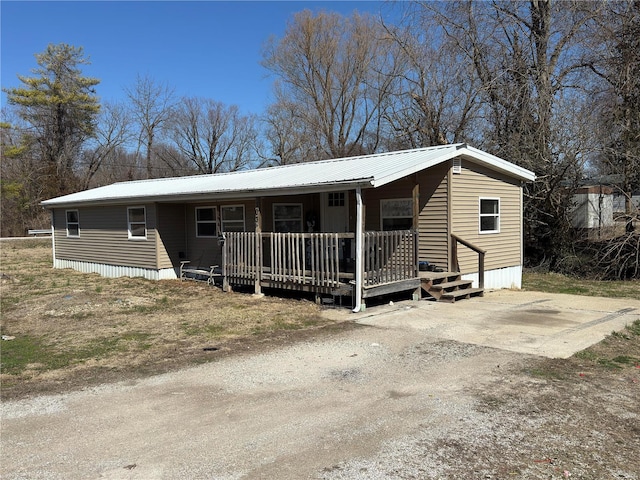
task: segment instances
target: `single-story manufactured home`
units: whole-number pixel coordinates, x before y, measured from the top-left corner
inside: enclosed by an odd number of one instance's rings
[[[266,287],[353,297],[354,310],[362,309],[367,298],[398,291],[431,292],[434,276],[445,280],[439,294],[447,290],[447,273],[455,272],[475,288],[520,288],[523,262],[523,183],[536,179],[532,172],[465,144],[457,144],[209,175],[122,182],[67,195],[42,202],[52,213],[54,267],[97,273],[106,276],[142,276],[149,279],[175,279],[190,271],[206,272],[210,265],[226,289],[247,284],[257,292]]]

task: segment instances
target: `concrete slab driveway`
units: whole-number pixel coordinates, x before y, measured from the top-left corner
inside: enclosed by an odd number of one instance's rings
[[[612,299],[534,292],[501,290],[487,293],[485,297],[459,301],[454,304],[438,303],[428,301],[412,302],[402,302],[391,305],[374,307],[355,316],[357,322],[379,327],[418,329],[428,336],[553,358],[567,358],[579,351],[601,340],[613,331],[618,331],[640,318],[640,299]]]

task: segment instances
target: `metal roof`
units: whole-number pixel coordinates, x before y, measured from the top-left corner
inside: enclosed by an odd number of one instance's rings
[[[43,201],[42,205],[49,207],[95,203],[114,203],[138,201],[167,201],[212,198],[227,198],[245,196],[266,196],[287,193],[307,193],[319,191],[340,190],[358,187],[375,188],[459,156],[478,162],[522,180],[532,181],[536,176],[531,172],[492,155],[464,144],[455,144],[408,150],[288,165],[227,173],[121,182]]]

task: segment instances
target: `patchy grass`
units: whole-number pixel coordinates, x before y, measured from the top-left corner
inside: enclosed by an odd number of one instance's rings
[[[621,331],[613,332],[601,342],[575,354],[572,358],[566,361],[545,360],[538,363],[527,372],[533,376],[549,379],[565,379],[575,375],[576,370],[581,371],[583,375],[589,375],[582,370],[595,374],[604,370],[619,372],[630,370],[635,374],[640,372],[640,321],[636,321]],[[640,298],[640,281],[601,281],[581,279],[553,273],[539,273],[525,272],[523,276],[523,289],[553,293],[557,293],[615,298],[629,298],[636,299]]]
[[[52,270],[50,239],[0,242],[2,295],[0,333],[16,339],[0,341],[2,398],[14,398],[37,393],[57,391],[108,381],[156,373],[216,359],[223,355],[276,342],[285,342],[290,335],[332,326],[333,322],[321,317],[319,307],[308,300],[269,297],[257,298],[250,294],[226,293],[202,283],[173,281],[150,281],[139,278],[110,279],[68,270]]]
[[[624,281],[601,281],[576,278],[554,273],[537,273],[525,271],[523,275],[523,289],[527,290],[578,295],[618,298],[631,298],[636,299],[640,298],[640,281],[636,280]]]
[[[559,359],[542,359],[529,365],[525,372],[531,376],[550,380],[575,380],[579,378],[597,376],[611,372],[622,375],[629,374],[635,383],[640,372],[640,320],[636,320],[622,331],[618,332],[613,332],[602,341],[586,349],[576,353],[570,358],[565,360]]]

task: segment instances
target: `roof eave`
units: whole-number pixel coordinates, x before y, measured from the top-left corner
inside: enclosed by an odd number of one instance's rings
[[[54,199],[41,202],[41,206],[51,209],[60,207],[79,206],[114,205],[119,205],[137,203],[152,203],[161,202],[165,203],[186,202],[198,202],[214,199],[219,200],[244,199],[258,197],[266,197],[297,194],[308,194],[348,190],[358,188],[371,188],[375,185],[373,177],[354,181],[336,182],[328,184],[320,184],[272,189],[270,188],[212,192],[189,193],[183,194],[161,195],[119,197],[103,197],[98,199],[57,201]]]

